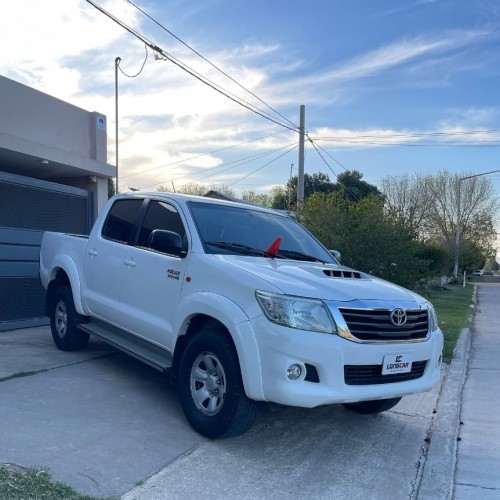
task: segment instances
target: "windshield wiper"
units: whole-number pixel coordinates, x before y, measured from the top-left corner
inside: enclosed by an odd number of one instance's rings
[[[239,253],[248,255],[267,256],[265,251],[237,243],[226,242],[218,241],[205,241],[205,244],[221,248],[233,250]]]
[[[205,244],[221,248],[232,250],[242,254],[269,257],[269,253],[266,251],[241,244],[232,242],[214,241],[205,241]],[[280,249],[277,255],[273,256],[278,258],[309,261],[316,262],[324,262],[324,261],[311,255],[292,250]]]
[[[278,255],[279,256],[296,260],[312,261],[317,262],[324,262],[324,261],[314,256],[310,255],[300,252],[292,250],[280,249]]]

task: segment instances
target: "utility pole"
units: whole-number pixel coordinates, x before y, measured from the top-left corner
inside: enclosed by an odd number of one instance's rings
[[[304,156],[305,134],[305,105],[300,105],[300,113],[299,136],[299,148],[298,171],[297,201],[298,208],[302,207],[304,202]]]
[[[119,143],[118,134],[118,67],[121,60],[121,57],[116,57],[115,60],[115,152],[116,174],[116,179],[115,194],[118,194],[118,183],[119,179],[118,164],[118,157],[119,159],[118,150],[118,141]]]

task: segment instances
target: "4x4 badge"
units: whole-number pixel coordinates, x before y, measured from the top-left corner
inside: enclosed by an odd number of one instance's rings
[[[406,323],[407,317],[405,310],[401,309],[402,308],[399,308],[395,309],[391,312],[390,317],[392,324],[396,326],[402,326]]]

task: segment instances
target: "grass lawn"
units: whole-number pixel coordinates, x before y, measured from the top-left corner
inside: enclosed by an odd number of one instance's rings
[[[0,500],[97,500],[96,498],[80,494],[68,486],[62,483],[52,481],[49,474],[45,471],[32,469],[23,469],[14,465],[0,464]]]
[[[465,288],[461,285],[447,285],[446,287],[450,291],[430,291],[423,294],[435,307],[440,328],[443,332],[445,340],[444,347],[444,359],[449,362],[453,356],[455,345],[462,329],[469,326],[469,319],[473,311],[470,307],[474,288],[474,284],[468,283]]]

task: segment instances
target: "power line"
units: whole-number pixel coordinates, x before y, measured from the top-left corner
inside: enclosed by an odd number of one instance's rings
[[[298,144],[295,144],[294,146],[277,157],[265,164],[253,171],[236,181],[228,185],[228,187],[232,186],[237,183],[247,178],[272,163],[294,150],[298,147]]]
[[[122,175],[122,179],[130,177],[148,172],[159,169],[193,160],[204,156],[208,156],[222,151],[241,146],[249,143],[254,142],[261,140],[286,132],[286,130],[282,130],[277,132],[261,137],[242,142],[237,144],[218,149],[210,152],[200,154],[184,159],[151,168],[123,176]]]
[[[273,150],[262,153],[257,154],[243,159],[237,160],[227,163],[206,169],[202,172],[191,174],[181,176],[173,179],[169,179],[141,187],[140,189],[145,189],[154,186],[159,185],[170,182],[187,177],[197,175],[202,173],[229,165],[233,165],[223,170],[206,175],[197,180],[197,182],[204,179],[227,171],[232,169],[243,165],[249,163],[257,158],[261,158],[268,155],[286,148],[288,148],[296,143],[292,143]],[[236,165],[232,164],[236,163]]]
[[[323,148],[318,144],[315,145],[320,149],[333,160],[342,168],[347,171],[349,170],[326,150]],[[314,144],[314,143],[311,139],[310,142]]]
[[[121,67],[120,64],[121,60],[119,57],[117,62],[117,66],[120,72],[125,76],[129,78],[135,78],[139,76],[142,72],[145,66],[146,62],[148,58],[148,48],[146,44],[145,45],[145,58],[138,72],[134,75],[130,75],[125,72]]]
[[[454,136],[474,135],[485,134],[491,134],[500,132],[500,129],[490,129],[486,130],[446,132],[420,133],[397,134],[377,135],[360,135],[348,137],[339,136],[313,137],[312,140],[333,141],[347,141],[355,139],[362,139],[366,138],[371,139],[379,139],[379,140],[387,138],[391,139],[394,138],[404,138],[427,137]]]
[[[268,104],[253,92],[242,85],[220,68],[179,37],[155,19],[136,4],[130,0],[125,0],[139,11],[161,28],[194,53],[234,83],[254,97],[267,107],[286,121],[294,128],[298,129],[298,127],[290,120]]]
[[[376,141],[370,141],[345,140],[341,141],[334,141],[346,144],[367,145],[406,147],[436,147],[459,148],[495,147],[500,147],[500,141],[484,141],[478,142],[478,141],[467,143],[444,142],[434,143],[412,143],[398,142]]]
[[[149,47],[156,53],[160,55],[160,59],[168,60],[186,72],[217,92],[250,111],[274,123],[292,131],[297,132],[296,126],[292,127],[273,118],[269,114],[253,105],[247,103],[240,98],[236,97],[209,80],[177,59],[149,40],[147,38],[101,7],[92,0],[85,0],[90,4]]]
[[[319,148],[319,145],[316,145],[314,141],[310,139],[310,141],[316,151],[321,158],[327,166],[338,179],[338,176],[333,170],[329,164],[320,152],[318,148]],[[344,189],[358,202],[362,200],[362,196],[361,198],[352,187],[345,185],[344,184]],[[340,166],[346,170],[348,170],[334,158],[332,157]],[[321,149],[326,153],[328,154],[322,147]]]
[[[336,177],[338,177],[337,173],[335,172],[323,156],[317,147],[314,141],[310,139],[310,141],[312,145],[318,154],[329,169],[335,176]]]

